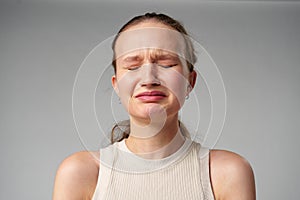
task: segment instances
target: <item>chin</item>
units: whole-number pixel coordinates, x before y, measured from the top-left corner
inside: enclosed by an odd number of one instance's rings
[[[142,105],[138,105],[132,106],[129,110],[129,114],[133,116],[137,115],[138,116],[145,118],[149,118],[152,115],[161,114],[159,115],[166,113],[166,110],[164,106],[156,103],[149,103]]]
[[[142,105],[136,105],[131,107],[128,113],[133,118],[149,121],[155,121],[159,122],[162,121],[166,121],[168,117],[173,116],[177,114],[180,108],[181,107],[177,104],[170,107],[163,105],[155,103],[147,103],[145,106],[145,104],[141,106]]]

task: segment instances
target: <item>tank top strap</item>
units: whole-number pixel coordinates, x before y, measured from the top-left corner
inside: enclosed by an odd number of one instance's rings
[[[198,152],[198,157],[200,165],[200,166],[201,186],[204,194],[204,199],[207,200],[211,200],[215,199],[213,194],[211,182],[210,173],[210,149],[201,146]]]

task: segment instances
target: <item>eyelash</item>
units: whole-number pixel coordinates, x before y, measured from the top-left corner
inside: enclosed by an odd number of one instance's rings
[[[136,70],[140,68],[140,66],[130,66],[132,67],[128,67],[127,70],[132,71]]]
[[[177,64],[168,65],[164,65],[158,64],[158,66],[168,69],[166,68],[170,68],[176,66]],[[138,69],[142,66],[130,66],[132,67],[128,67],[127,70],[129,71],[133,71]]]
[[[160,66],[164,68],[170,68],[176,66],[178,64],[166,65],[159,65],[161,64],[157,65]]]

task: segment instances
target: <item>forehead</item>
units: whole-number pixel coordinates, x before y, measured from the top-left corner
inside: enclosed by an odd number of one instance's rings
[[[145,27],[147,28],[130,29],[121,33],[118,38],[115,44],[115,50],[116,58],[123,56],[131,52],[135,52],[139,50],[152,49],[160,49],[160,52],[168,52],[179,56],[184,58],[184,36],[177,31],[165,28],[155,27]]]
[[[150,57],[153,59],[164,59],[162,60],[171,59],[175,59],[179,58],[177,54],[165,50],[152,48],[148,48],[150,49],[143,49],[135,50],[131,52],[126,53],[121,56],[119,56],[120,59],[124,61],[133,61],[140,60],[144,59],[144,56],[149,57]]]

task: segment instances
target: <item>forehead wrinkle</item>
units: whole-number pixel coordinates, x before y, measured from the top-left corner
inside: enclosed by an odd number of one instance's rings
[[[162,49],[150,48],[149,49],[145,49],[138,51],[133,52],[123,56],[122,60],[125,62],[136,62],[145,60],[149,59],[152,62],[158,60],[171,60],[178,59],[179,57],[178,55],[172,52],[167,51]]]
[[[141,61],[142,60],[142,56],[140,55],[134,55],[130,56],[131,55],[128,56],[123,59],[125,62],[136,61]]]
[[[185,41],[182,33],[172,29],[159,27],[142,27],[137,26],[134,29],[130,28],[120,34],[116,41],[115,46],[115,51],[116,55],[124,55],[128,52],[143,48],[152,48],[163,49],[172,52],[180,56],[185,57]]]
[[[125,62],[139,61],[143,60],[144,55],[143,57],[142,52],[138,51],[134,51],[123,55],[119,57],[120,59],[121,60]]]
[[[171,59],[178,58],[178,55],[174,53],[164,50],[160,49],[150,49],[148,52],[149,56],[151,60],[162,60]]]

